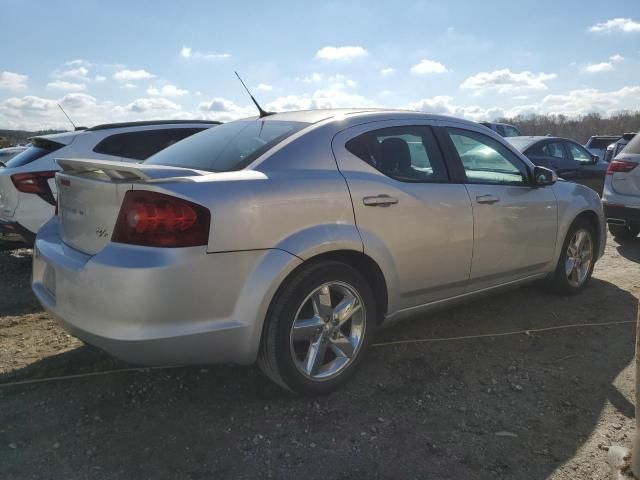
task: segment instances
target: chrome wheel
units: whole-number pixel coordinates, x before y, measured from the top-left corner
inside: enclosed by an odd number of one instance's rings
[[[306,297],[296,314],[290,333],[290,349],[296,367],[305,376],[314,380],[328,380],[338,375],[353,361],[358,354],[363,342],[365,330],[365,306],[358,292],[351,286],[343,282],[331,282],[321,285]]]
[[[565,263],[565,272],[567,276],[568,283],[573,287],[578,287],[582,285],[586,279],[589,273],[593,259],[593,244],[591,234],[585,229],[578,229],[574,234],[567,247]]]

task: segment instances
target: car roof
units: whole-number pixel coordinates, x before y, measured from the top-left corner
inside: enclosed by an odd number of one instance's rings
[[[184,125],[191,124],[214,125],[218,125],[222,122],[207,120],[157,120],[153,121],[139,121],[125,122],[102,124],[82,130],[85,131],[95,131],[119,128],[142,127],[160,125]]]
[[[478,125],[478,123],[456,117],[405,110],[395,109],[369,108],[341,108],[337,109],[327,109],[305,110],[274,113],[261,118],[257,116],[245,118],[244,121],[254,120],[273,121],[282,121],[303,122],[312,124],[331,119],[337,120],[347,118],[351,119],[366,118],[371,121],[389,119],[409,119],[454,121],[460,123],[472,125]]]

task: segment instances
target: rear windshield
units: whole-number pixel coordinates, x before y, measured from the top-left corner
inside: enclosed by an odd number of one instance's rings
[[[606,149],[609,145],[613,143],[619,139],[619,137],[592,138],[592,137],[587,144],[587,148],[600,149]]]
[[[309,123],[268,120],[245,120],[227,123],[204,131],[175,144],[151,157],[143,163],[182,167],[215,172],[241,170],[261,155],[288,137],[305,127]]]
[[[521,152],[524,152],[531,144],[535,142],[535,141],[528,137],[509,137],[505,138],[511,145]]]
[[[52,152],[63,146],[63,145],[51,142],[50,148],[37,147],[35,146],[30,147],[12,158],[6,162],[6,167],[10,168],[22,166],[30,163],[42,157],[47,154]]]
[[[514,137],[519,136],[521,135],[520,131],[516,128],[510,125],[503,125],[504,132],[504,136],[507,137]]]
[[[632,154],[640,154],[640,135],[635,135],[635,136],[625,147],[622,151],[621,153]]]

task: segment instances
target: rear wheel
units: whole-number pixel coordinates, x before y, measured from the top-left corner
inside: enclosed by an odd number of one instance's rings
[[[360,273],[351,266],[336,261],[323,261],[304,266],[284,285],[274,299],[268,313],[258,361],[259,366],[272,380],[291,391],[305,395],[319,395],[328,393],[342,386],[353,374],[360,364],[373,337],[377,312],[373,293],[370,286]]]
[[[636,224],[620,225],[609,224],[608,229],[611,235],[617,239],[622,240],[629,240],[637,237],[640,232],[640,224]]]
[[[596,259],[596,242],[595,230],[591,222],[579,217],[571,226],[564,241],[561,254],[555,271],[546,284],[547,289],[557,294],[571,295],[580,292],[590,280]]]

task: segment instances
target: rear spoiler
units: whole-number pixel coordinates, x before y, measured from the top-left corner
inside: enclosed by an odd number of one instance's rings
[[[56,160],[63,172],[73,174],[80,174],[96,172],[102,173],[113,180],[136,181],[143,181],[147,182],[160,181],[179,178],[183,181],[191,181],[190,179],[181,177],[201,176],[203,173],[195,170],[178,167],[165,166],[159,165],[151,165],[92,159],[65,159],[61,158]]]

